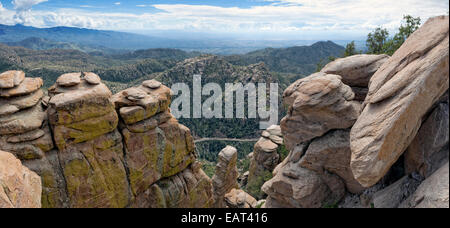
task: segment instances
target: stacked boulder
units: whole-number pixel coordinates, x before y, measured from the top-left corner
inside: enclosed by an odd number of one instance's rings
[[[111,99],[112,95],[109,89],[103,84],[98,76],[92,73],[72,73],[61,75],[49,90],[50,99],[48,111],[49,119],[53,132],[54,140],[58,150],[59,161],[66,185],[68,200],[68,207],[82,208],[111,207],[119,208],[127,206],[131,200],[124,161],[122,137],[116,128],[119,120]]]
[[[362,55],[340,59],[328,65],[321,73],[317,73],[296,82],[284,91],[284,102],[289,108],[288,115],[280,122],[286,146],[290,150],[290,154],[273,172],[274,178],[264,184],[263,189],[268,195],[265,207],[324,207],[328,206],[355,207],[448,207],[448,140],[449,27],[448,15],[430,19],[404,43],[402,47],[390,58],[379,56]],[[355,98],[355,87],[368,86],[368,93],[361,105],[361,98]]]
[[[26,167],[22,165],[21,161],[16,158],[10,153],[0,151],[0,208],[41,208],[41,192],[42,190],[40,177],[35,173],[31,171]]]
[[[225,195],[234,189],[238,189],[238,181],[237,181],[239,174],[236,164],[237,164],[237,149],[231,146],[226,146],[219,154],[218,162],[216,166],[216,170],[214,175],[212,179],[213,183],[213,190],[214,208],[225,208],[226,206]]]
[[[42,207],[63,207],[65,195],[63,189],[65,184],[59,168],[59,162],[54,146],[50,129],[48,125],[48,118],[45,110],[46,106],[44,92],[40,89],[43,83],[42,79],[38,78],[27,78],[22,71],[8,71],[0,74],[0,149],[7,151],[13,154],[23,162],[23,164],[42,177]]]
[[[281,157],[280,150],[284,149],[283,142],[282,134],[280,126],[275,125],[262,132],[262,136],[256,144],[255,143],[253,154],[252,152],[251,158],[248,179],[247,178],[246,190],[253,196],[261,200],[264,196],[260,189],[261,189],[262,185],[272,177],[272,173],[275,168],[281,161]]]
[[[198,206],[208,206],[211,202],[211,190],[206,187],[210,184],[210,180],[196,165],[192,165],[196,159],[193,139],[189,129],[179,123],[170,112],[171,92],[169,88],[154,80],[145,81],[138,87],[130,88],[120,92],[113,97],[113,102],[120,117],[120,124],[119,128],[124,138],[125,155],[124,159],[127,166],[132,195],[136,199],[132,206],[137,207],[156,207],[151,203],[158,200],[158,204],[170,207],[187,205],[191,207]],[[170,191],[177,189],[176,193],[158,194],[162,197],[155,199],[148,199],[149,190],[160,192]],[[176,199],[171,199],[177,195],[184,193],[184,189],[189,189],[196,194],[186,193]],[[202,200],[195,201],[196,195]],[[177,205],[178,201],[185,201]]]
[[[287,158],[273,172],[274,178],[264,184],[262,189],[268,196],[265,207],[320,207],[334,204],[344,197],[347,191],[355,193],[360,193],[364,189],[358,184],[351,173],[350,164],[351,154],[349,136],[350,129],[359,115],[361,108],[361,104],[354,100],[354,94],[349,86],[343,83],[340,76],[332,74],[318,73],[299,80],[285,90],[283,97],[285,105],[289,107],[288,114],[281,122],[281,128],[287,149],[291,151]]]

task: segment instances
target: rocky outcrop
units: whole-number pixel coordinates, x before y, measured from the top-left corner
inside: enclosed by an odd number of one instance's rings
[[[230,192],[225,195],[225,200],[227,209],[228,208],[242,208],[244,209],[255,208],[260,205],[256,205],[258,203],[255,198],[254,198],[243,190],[236,189],[232,189]]]
[[[128,169],[131,188],[133,194],[136,199],[141,199],[140,194],[144,194],[149,187],[161,179],[171,177],[180,173],[190,165],[195,160],[193,139],[189,129],[182,125],[174,118],[170,112],[169,107],[171,99],[171,92],[169,88],[156,81],[145,81],[142,85],[134,88],[130,88],[114,95],[113,102],[120,116],[121,120],[120,130],[124,138],[125,155],[124,159]]]
[[[262,189],[268,196],[266,207],[322,207],[336,204],[345,196],[346,192],[358,193],[365,189],[353,178],[350,167],[350,159],[351,155],[349,133],[349,129],[355,122],[360,112],[361,104],[354,100],[354,94],[349,86],[342,83],[341,76],[322,73],[317,73],[308,77],[301,79],[286,89],[284,93],[284,102],[289,108],[288,115],[281,121],[281,128],[287,148],[290,152],[287,158],[273,172],[274,177],[263,185]]]
[[[275,125],[262,132],[262,136],[259,140],[255,145],[250,161],[250,165],[246,187],[246,190],[253,196],[259,199],[262,199],[264,193],[260,190],[263,184],[267,181],[272,177],[272,172],[275,168],[281,161],[280,150],[285,149],[283,144],[283,140],[280,126],[275,126]]]
[[[355,100],[360,101],[364,101],[366,96],[368,92],[368,88],[369,82],[371,78],[378,69],[389,59],[389,55],[371,55],[361,54],[339,59],[330,63],[323,68],[321,72],[328,74],[334,74],[342,76],[343,83],[350,86],[355,94]]]
[[[286,147],[290,150],[294,148],[296,144],[306,142],[314,138],[322,136],[329,131],[333,129],[346,129],[352,126],[360,114],[361,106],[357,101],[354,101],[354,94],[349,86],[342,83],[340,76],[336,75],[321,73],[317,73],[308,77],[298,80],[284,91],[283,98],[284,104],[289,107],[287,116],[282,119],[281,123],[281,127],[284,137]]]
[[[423,182],[413,194],[398,207],[405,208],[449,208],[449,164],[448,162],[437,171]]]
[[[174,176],[160,180],[138,196],[135,202],[131,207],[142,208],[208,208],[213,206],[212,186],[211,179],[206,175],[200,167],[202,166],[197,162],[195,162],[186,169]]]
[[[58,79],[56,84],[49,89],[50,98],[48,111],[50,123],[52,127],[55,143],[58,148],[58,155],[62,173],[66,182],[67,193],[69,200],[69,207],[83,208],[88,207],[113,207],[118,208],[125,207],[130,203],[131,197],[128,184],[123,155],[122,137],[116,129],[119,120],[111,99],[112,94],[104,84],[92,84],[83,78],[81,73],[64,74]]]
[[[237,152],[236,148],[230,146],[226,146],[219,154],[218,162],[216,166],[216,170],[214,175],[212,179],[213,186],[213,190],[214,208],[225,208],[225,203],[224,198],[225,194],[229,193],[233,188],[238,188],[238,181],[237,181],[239,174],[236,166],[237,162]]]
[[[0,208],[41,208],[41,193],[42,189],[40,177],[35,173],[31,171],[26,167],[22,165],[21,161],[16,158],[10,153],[0,151]]]
[[[392,57],[362,55],[341,59],[331,63],[321,72],[295,82],[284,93],[284,102],[289,109],[287,115],[280,123],[285,142],[290,152],[286,159],[276,167],[273,173],[274,177],[263,185],[262,189],[268,196],[264,207],[400,207],[441,207],[445,201],[448,208],[448,91],[449,67],[448,62],[448,15],[430,19],[424,26],[414,33]],[[356,88],[368,89],[367,97],[361,107],[353,93]],[[430,175],[437,169],[447,162],[446,173],[442,169]],[[405,157],[400,156],[406,151]],[[437,184],[439,178],[442,183]]]
[[[48,124],[48,117],[43,103],[44,97],[44,92],[40,89],[43,81],[39,78],[27,78],[23,72],[19,71],[9,71],[2,74],[0,81],[3,86],[0,90],[0,149],[11,153],[21,160],[24,165],[42,177],[42,207],[64,207],[66,202],[65,189],[65,183],[60,171],[59,164],[53,142],[51,131]]]
[[[113,96],[110,91],[101,81],[100,77],[93,73],[71,73],[62,75],[48,91],[48,97],[39,89],[43,80],[26,78],[22,72],[13,71],[2,74],[0,94],[0,149],[9,151],[23,161],[24,165],[37,173],[42,178],[42,207],[115,207],[209,207],[213,204],[211,179],[207,177],[195,161],[194,142],[189,129],[179,123],[171,114],[169,108],[171,97],[171,90],[155,80],[146,81],[140,86],[123,91]]]
[[[368,187],[374,185],[384,176],[412,142],[419,130],[423,119],[428,111],[448,89],[449,79],[449,28],[448,15],[430,19],[407,40],[400,48],[371,78],[368,95],[365,101],[365,108],[352,129],[351,136],[351,144],[352,152],[351,167],[356,179],[364,186]]]

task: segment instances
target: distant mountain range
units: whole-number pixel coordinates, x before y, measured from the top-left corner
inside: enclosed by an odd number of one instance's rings
[[[305,40],[241,40],[229,38],[212,38],[208,37],[202,38],[197,37],[193,38],[187,36],[184,38],[171,38],[156,36],[149,36],[123,32],[109,31],[69,27],[37,28],[18,24],[13,26],[3,25],[0,24],[0,42],[12,46],[20,46],[37,50],[42,50],[58,48],[79,50],[85,52],[101,54],[99,53],[118,54],[133,50],[163,48],[179,49],[186,51],[194,51],[206,53],[223,55],[242,54],[270,47],[275,48],[284,48],[294,46],[304,46],[311,45],[317,41]],[[349,41],[335,41],[340,45],[345,46]],[[357,41],[357,46],[362,42]]]

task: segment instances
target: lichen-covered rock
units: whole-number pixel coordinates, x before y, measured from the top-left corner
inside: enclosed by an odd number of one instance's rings
[[[41,180],[38,175],[23,166],[21,162],[11,154],[6,152],[0,151],[0,208],[41,208],[41,193],[42,189],[41,184]]]
[[[213,203],[211,179],[203,172],[199,163],[195,162],[188,168],[173,176],[160,180],[148,188],[144,193],[139,195],[131,206],[131,207],[142,208],[207,208],[212,207]]]
[[[111,99],[111,91],[103,84],[92,85],[82,77],[79,84],[73,83],[58,83],[49,90],[50,97],[48,114],[54,135],[54,139],[58,150],[59,161],[65,181],[69,203],[69,207],[81,208],[90,207],[108,207],[121,208],[130,204],[131,196],[124,161],[122,137],[116,129],[118,122],[118,117]],[[68,80],[64,78],[59,82]]]
[[[148,188],[158,181],[164,178],[168,178],[181,172],[188,167],[191,163],[195,161],[194,148],[194,143],[189,129],[179,123],[171,114],[168,108],[170,103],[171,97],[170,89],[165,86],[160,85],[159,87],[153,86],[153,89],[143,86],[128,89],[120,92],[113,97],[113,101],[123,121],[120,125],[121,132],[124,137],[125,155],[125,159],[129,172],[129,179],[132,192],[136,198],[140,198],[142,193],[144,195]]]
[[[365,102],[365,107],[351,131],[351,145],[352,151],[351,168],[356,179],[365,187],[369,187],[377,183],[387,172],[403,153],[416,136],[424,116],[429,110],[448,89],[449,81],[449,16],[440,16],[428,20],[425,24],[409,37],[406,41],[396,52],[371,78],[368,95]]]
[[[236,164],[237,164],[237,152],[236,148],[230,146],[226,146],[219,154],[218,162],[216,166],[216,170],[214,175],[212,179],[213,183],[214,208],[224,208],[225,206],[224,196],[234,188],[238,188],[238,184],[237,180],[239,175]]]
[[[229,208],[243,208],[247,209],[252,208],[256,208],[257,204],[257,200],[250,195],[244,191],[239,189],[233,189],[228,193],[224,196],[224,198],[226,203],[226,207]]]
[[[412,195],[402,203],[399,207],[402,208],[449,208],[449,163],[447,163],[439,169],[422,183]]]
[[[405,168],[407,173],[418,172],[424,177],[428,177],[448,161],[449,157],[449,107],[448,103],[440,103],[422,125],[417,135],[410,145],[405,153]]]
[[[340,76],[336,75],[320,73],[316,73],[308,77],[298,80],[287,88],[283,95],[283,101],[285,105],[289,107],[287,116],[282,119],[281,126],[286,147],[290,150],[294,148],[296,144],[302,143],[323,135],[330,130],[335,129],[345,129],[349,128],[354,124],[360,113],[361,106],[358,102],[354,101],[354,94],[349,86],[342,83]]]
[[[362,54],[360,55],[354,55],[349,57],[343,58],[338,59],[326,65],[321,71],[322,73],[330,74],[341,75],[343,83],[352,87],[368,87],[369,82],[371,78],[378,69],[389,59],[389,55],[370,55]]]

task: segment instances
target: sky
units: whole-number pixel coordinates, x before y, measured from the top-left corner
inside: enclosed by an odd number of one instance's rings
[[[400,26],[404,14],[416,17],[421,17],[422,21],[437,15],[448,14],[449,2],[445,0],[297,0],[125,0],[73,0],[69,1],[57,0],[0,0],[0,23],[9,25],[20,24],[37,27],[69,26],[105,30],[126,31],[147,34],[168,33],[191,34],[215,34],[219,36],[232,36],[244,39],[255,37],[264,37],[268,39],[328,39],[333,40],[362,38],[375,28],[381,26],[393,32]]]

